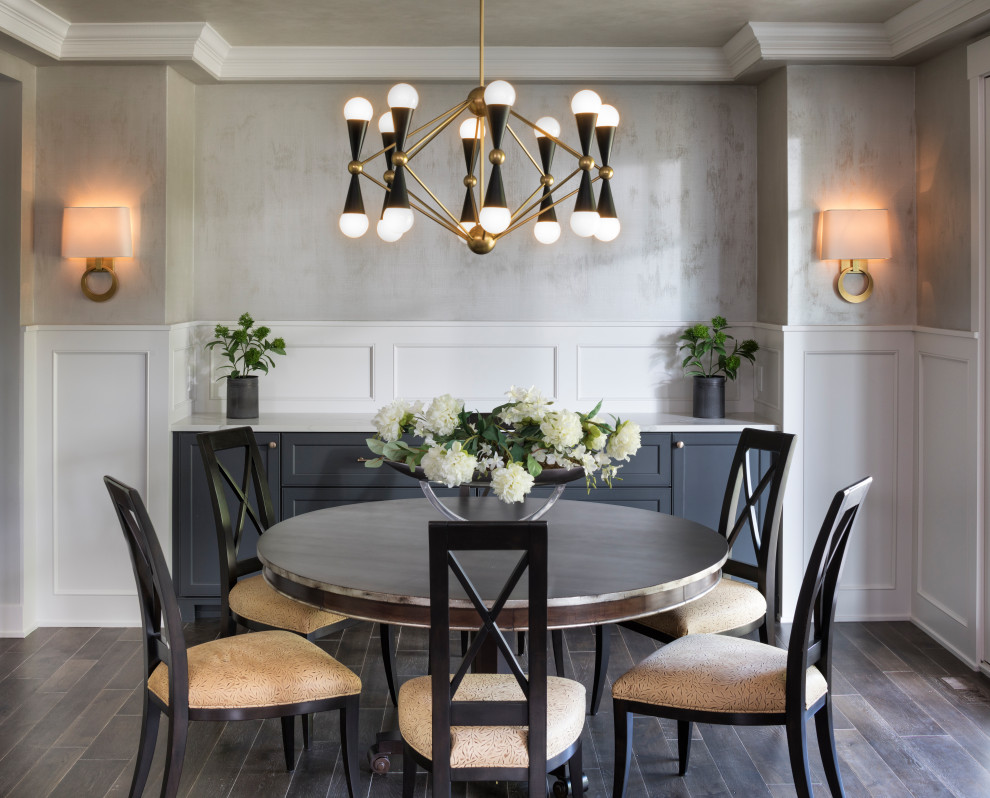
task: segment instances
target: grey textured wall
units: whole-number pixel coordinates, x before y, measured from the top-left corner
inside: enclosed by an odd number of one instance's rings
[[[194,254],[195,226],[195,86],[173,70],[167,70],[166,204],[166,322],[173,323],[193,320]]]
[[[576,239],[567,226],[572,200],[559,215],[565,231],[556,246],[539,245],[528,227],[508,236],[487,256],[472,255],[460,241],[422,217],[398,244],[385,245],[371,231],[356,242],[345,238],[336,226],[346,190],[348,150],[342,107],[359,89],[381,114],[388,85],[355,86],[324,85],[219,85],[197,87],[196,171],[195,318],[233,318],[246,308],[263,318],[292,319],[675,320],[705,318],[718,311],[733,319],[753,319],[756,308],[756,89],[744,86],[596,86],[622,116],[614,151],[614,195],[624,229],[613,244]],[[463,199],[463,162],[455,132],[450,131],[416,159],[416,169],[457,214]],[[577,144],[569,103],[575,87],[556,85],[518,85],[517,110],[532,120],[549,112],[563,123],[565,140]],[[507,144],[506,183],[510,204],[518,204],[536,187],[535,171],[511,140]],[[423,123],[464,97],[468,86],[423,85],[416,122]],[[381,191],[365,181],[365,204],[370,216],[380,211]],[[573,159],[558,150],[553,173],[560,179],[573,170]],[[377,149],[378,134],[373,122],[364,155]],[[516,130],[535,154],[532,133],[517,123]],[[514,188],[516,175],[525,177],[525,190]],[[370,171],[380,178],[382,159]]]
[[[758,87],[758,216],[757,321],[774,324],[788,324],[788,180],[787,77],[786,70],[780,69]]]
[[[789,277],[788,324],[914,324],[916,316],[916,246],[914,69],[905,67],[798,67],[788,67],[788,225]],[[858,304],[846,303],[834,291],[838,262],[819,260],[818,246],[820,213],[830,208],[887,208],[890,212],[892,257],[885,261],[871,261],[869,268],[875,279],[874,293],[868,301]]]
[[[917,68],[918,272],[918,323],[923,326],[963,330],[975,329],[976,319],[972,318],[972,298],[976,288],[971,267],[970,118],[966,47],[959,46]]]
[[[157,66],[121,67],[61,66],[38,68],[37,179],[35,213],[35,323],[165,323],[166,85],[166,67]],[[76,205],[130,206],[135,256],[116,261],[121,288],[111,301],[96,304],[85,297],[79,287],[84,261],[60,257],[62,208]]]

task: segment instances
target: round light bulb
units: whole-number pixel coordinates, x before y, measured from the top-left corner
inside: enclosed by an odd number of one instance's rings
[[[461,228],[466,234],[470,235],[471,232],[478,223],[477,221],[469,221],[459,222]]]
[[[394,125],[394,121],[390,110],[380,116],[378,122],[378,128],[380,133],[395,133]]]
[[[411,208],[386,208],[383,215],[383,219],[390,230],[398,230],[400,235],[412,228],[414,221],[414,215]]]
[[[555,243],[559,238],[561,234],[561,227],[559,223],[555,221],[537,221],[534,227],[534,236],[540,243],[547,244]]]
[[[598,112],[598,116],[596,122],[596,127],[617,127],[619,123],[619,113],[615,107],[607,104],[602,104]]]
[[[363,213],[343,213],[340,217],[339,222],[339,226],[342,233],[349,238],[358,238],[364,235],[369,226],[369,220],[367,215]]]
[[[580,237],[589,237],[595,234],[600,222],[600,217],[597,212],[577,211],[571,214],[569,222],[574,233]]]
[[[414,87],[406,83],[399,83],[392,87],[387,96],[387,101],[390,108],[408,108],[415,109],[418,105],[419,94]]]
[[[390,228],[384,219],[378,221],[377,226],[377,233],[381,240],[387,243],[392,243],[397,241],[402,237],[402,232]]]
[[[480,138],[484,130],[484,121],[477,117],[473,117],[467,119],[462,122],[459,128],[459,134],[461,138],[467,140]]]
[[[602,103],[599,95],[595,92],[591,90],[581,90],[572,98],[571,105],[571,109],[574,114],[585,113],[598,113]]]
[[[355,97],[347,101],[344,107],[344,115],[346,120],[355,120],[370,121],[373,116],[373,108],[370,102],[366,99],[362,97]]]
[[[482,208],[479,215],[481,226],[488,232],[494,235],[497,235],[503,232],[509,227],[511,220],[511,214],[508,208],[493,206],[487,206]]]
[[[501,105],[512,106],[516,98],[516,92],[510,83],[502,80],[496,80],[491,83],[485,88],[484,95],[484,100],[487,105]]]
[[[541,118],[536,121],[536,127],[541,128],[555,138],[559,138],[561,131],[560,123],[552,117],[547,116]],[[537,138],[544,138],[545,134],[539,130],[534,130],[535,134]]]
[[[599,240],[605,242],[611,242],[619,235],[621,228],[619,219],[614,217],[601,218],[594,235]]]

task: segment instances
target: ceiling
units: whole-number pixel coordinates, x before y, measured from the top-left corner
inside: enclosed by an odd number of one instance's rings
[[[231,46],[357,46],[477,44],[479,5],[468,0],[166,0],[43,0],[42,5],[72,23],[208,22]],[[486,44],[493,46],[518,46],[721,47],[750,21],[794,23],[882,23],[912,5],[915,0],[608,0],[486,0]]]

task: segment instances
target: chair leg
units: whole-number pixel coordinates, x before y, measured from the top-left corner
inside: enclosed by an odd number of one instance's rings
[[[596,646],[595,669],[593,682],[590,714],[595,716],[598,712],[606,680],[606,673],[610,656],[610,626],[596,626],[595,630]]]
[[[309,750],[311,741],[313,738],[314,718],[313,714],[308,714],[300,716],[303,742],[303,746],[304,750]]]
[[[807,750],[807,737],[806,718],[803,712],[788,714],[785,725],[789,757],[796,791],[798,798],[812,798],[811,776]]]
[[[817,712],[814,718],[819,746],[828,785],[833,796],[837,798],[844,796],[844,791],[841,778],[835,744],[831,700],[827,696],[825,706]]]
[[[626,709],[624,702],[614,700],[614,774],[612,798],[624,798],[631,758],[631,743],[633,724],[633,713]]]
[[[161,715],[160,711],[154,706],[150,704],[147,691],[145,689],[142,716],[142,724],[136,765],[128,798],[140,798],[143,793],[148,777],[154,754]]]
[[[468,631],[461,631],[460,635],[461,645],[461,655],[462,657],[466,656],[469,646],[470,640],[470,636]]]
[[[582,761],[582,750],[580,741],[579,739],[577,747],[568,764],[568,773],[570,778],[571,794],[574,798],[579,798],[584,795],[584,790],[583,783],[584,775]]]
[[[415,787],[417,771],[417,765],[413,757],[411,748],[407,743],[403,742],[403,767],[402,790],[402,798],[413,798],[415,791]],[[435,786],[434,788],[434,794],[439,794]]]
[[[389,693],[393,706],[397,706],[396,680],[395,669],[395,640],[394,629],[390,626],[386,624],[380,624],[379,628],[383,661]]]
[[[282,733],[286,770],[290,772],[294,770],[295,759],[294,742],[294,728],[295,716],[290,716],[281,717]]]
[[[678,743],[679,771],[680,777],[685,775],[689,764],[692,736],[692,721],[677,721]]]
[[[556,675],[562,678],[566,676],[564,663],[563,640],[562,630],[552,630],[551,635]]]
[[[178,794],[188,730],[188,715],[184,712],[174,711],[169,721],[165,767],[165,771],[161,793],[162,798],[175,798]]]
[[[522,656],[525,652],[526,634],[522,630],[517,633],[517,655]]]
[[[359,698],[358,694],[347,699],[340,713],[341,754],[349,797],[354,798],[356,790],[358,775],[358,758]],[[411,765],[415,767],[411,759],[407,759],[405,767]]]

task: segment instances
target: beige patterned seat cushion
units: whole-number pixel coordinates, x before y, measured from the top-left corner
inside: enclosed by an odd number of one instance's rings
[[[239,581],[229,593],[230,608],[241,617],[269,626],[307,635],[326,626],[334,624],[346,619],[347,617],[312,607],[279,594],[259,574]]]
[[[451,726],[451,766],[455,768],[466,767],[529,767],[527,727],[505,726]],[[585,687],[572,680],[548,676],[547,691],[547,758],[552,758],[572,745],[581,736],[585,718]],[[432,721],[431,678],[427,676],[406,681],[400,689],[398,706],[399,726],[403,739],[425,758],[432,759]],[[467,674],[455,694],[454,701],[492,701],[523,700],[524,696],[513,675],[487,674]]]
[[[636,622],[655,629],[672,638],[682,637],[689,634],[712,633],[723,633],[760,620],[765,616],[767,608],[766,598],[754,586],[737,580],[722,578],[715,588],[705,595],[677,608],[636,620]]]
[[[667,644],[635,666],[614,683],[612,693],[614,698],[677,708],[721,712],[778,713],[785,711],[785,692],[787,651],[751,640],[717,635],[690,635]],[[816,666],[809,666],[807,673],[806,709],[827,693],[827,683]]]
[[[208,642],[187,649],[189,677],[189,707],[194,708],[236,708],[276,706],[356,694],[361,692],[361,682],[359,677],[316,645],[297,635],[286,631],[263,631],[234,636]],[[167,705],[169,699],[168,668],[163,662],[157,666],[148,681],[148,689]]]

